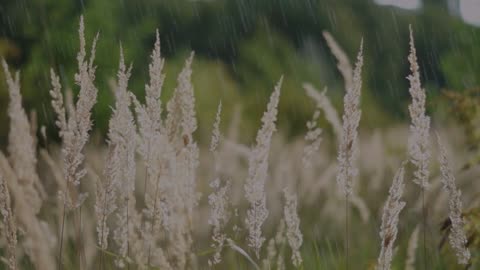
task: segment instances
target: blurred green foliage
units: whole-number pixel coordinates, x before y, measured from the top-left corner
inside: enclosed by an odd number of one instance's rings
[[[45,124],[54,135],[53,118],[49,101],[49,69],[54,68],[60,73],[63,85],[75,89],[73,78],[76,68],[75,56],[78,49],[78,21],[81,14],[85,16],[87,40],[91,41],[98,30],[100,37],[97,52],[97,85],[100,91],[94,114],[96,126],[105,133],[112,102],[109,80],[116,76],[120,43],[125,50],[126,59],[134,64],[130,87],[138,96],[143,96],[150,54],[155,38],[155,28],[159,30],[163,53],[167,60],[166,65],[167,80],[164,90],[164,103],[175,86],[176,77],[189,51],[196,51],[193,78],[196,90],[201,137],[208,134],[217,104],[221,99],[225,105],[227,120],[235,104],[243,104],[244,129],[247,139],[259,124],[259,119],[274,85],[281,75],[285,76],[280,107],[280,126],[292,135],[303,132],[306,120],[312,112],[313,104],[303,93],[302,82],[309,81],[320,89],[327,85],[334,103],[340,108],[343,92],[341,78],[335,67],[335,60],[330,54],[321,35],[322,30],[329,30],[353,60],[363,36],[365,44],[366,63],[364,71],[364,117],[361,124],[367,127],[381,126],[404,117],[407,111],[408,87],[405,77],[408,73],[408,23],[413,25],[423,80],[430,96],[434,96],[440,88],[463,89],[478,86],[480,78],[480,29],[463,23],[459,17],[450,14],[445,1],[424,1],[423,9],[411,11],[376,5],[373,1],[361,0],[193,0],[187,1],[153,0],[120,1],[97,0],[60,1],[54,0],[3,0],[0,4],[0,54],[15,68],[21,70],[23,100],[28,111],[34,109],[38,112],[40,124]],[[5,84],[0,83],[0,142],[5,142],[7,128],[6,107],[8,100]]]

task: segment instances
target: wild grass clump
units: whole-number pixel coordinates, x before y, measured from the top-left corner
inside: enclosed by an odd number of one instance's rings
[[[1,262],[9,269],[266,269],[417,269],[421,260],[425,269],[453,269],[453,258],[461,265],[474,269],[478,250],[478,217],[475,206],[479,184],[471,178],[480,172],[477,165],[457,173],[452,161],[462,162],[466,159],[455,151],[447,153],[448,147],[461,147],[461,141],[438,141],[439,164],[430,159],[435,148],[430,145],[430,118],[426,112],[427,92],[421,86],[412,30],[410,38],[410,93],[413,101],[409,107],[412,123],[375,131],[362,128],[360,124],[364,49],[361,41],[354,69],[347,55],[328,32],[323,33],[345,82],[344,108],[341,118],[324,90],[320,92],[308,82],[303,85],[307,94],[317,106],[306,126],[304,137],[287,139],[277,129],[278,114],[281,109],[281,88],[288,75],[282,76],[273,88],[252,147],[243,144],[237,139],[242,136],[238,112],[232,120],[224,118],[224,107],[219,99],[209,146],[196,140],[197,122],[196,96],[207,93],[196,93],[192,84],[194,52],[187,57],[170,100],[161,102],[165,76],[158,30],[151,57],[144,102],[128,86],[133,67],[126,59],[120,45],[118,73],[111,90],[115,98],[105,143],[93,143],[94,121],[92,115],[99,91],[95,82],[95,47],[100,35],[94,36],[88,58],[84,25],[81,17],[79,29],[78,71],[75,75],[76,95],[66,86],[67,78],[60,77],[51,69],[51,105],[55,112],[60,144],[50,143],[42,127],[40,131],[45,143],[41,148],[37,143],[35,117],[28,117],[22,103],[19,73],[11,74],[6,62],[2,62],[10,98],[8,113],[10,120],[8,153],[0,152]],[[435,244],[443,238],[448,237],[453,256],[440,257]],[[334,137],[325,136],[319,120],[323,114],[332,128]],[[450,136],[450,124],[434,129],[446,137]],[[443,219],[445,236],[436,227]],[[336,153],[332,152],[328,145],[337,145]],[[410,179],[420,187],[420,198],[417,190]],[[221,132],[227,123],[229,132]],[[417,254],[420,244],[424,253]]]

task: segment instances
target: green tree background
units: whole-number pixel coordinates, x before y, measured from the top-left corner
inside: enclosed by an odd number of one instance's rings
[[[196,52],[193,77],[196,93],[200,126],[199,137],[207,137],[218,102],[222,100],[226,109],[225,118],[231,117],[233,109],[241,103],[245,138],[250,138],[276,81],[283,73],[285,77],[280,106],[280,126],[290,137],[304,132],[305,121],[313,111],[313,103],[305,96],[301,86],[306,80],[321,89],[326,86],[334,102],[340,109],[343,92],[343,83],[321,33],[324,29],[330,31],[353,60],[362,37],[365,43],[366,65],[364,71],[364,94],[362,98],[364,114],[362,121],[363,127],[378,127],[403,119],[407,114],[408,86],[405,77],[408,73],[408,25],[413,24],[423,80],[429,95],[429,105],[433,107],[435,98],[442,89],[454,89],[460,91],[478,86],[480,77],[480,28],[466,24],[457,16],[452,15],[445,1],[424,0],[421,10],[405,10],[393,7],[380,6],[369,0],[200,0],[192,1],[150,0],[82,0],[68,1],[46,0],[1,0],[0,5],[0,56],[5,58],[13,68],[21,70],[22,91],[26,108],[37,112],[40,124],[48,126],[49,136],[55,136],[53,114],[50,108],[49,93],[49,68],[59,71],[64,87],[76,90],[72,80],[77,66],[75,58],[78,47],[78,22],[81,14],[85,16],[87,40],[91,41],[98,30],[100,36],[97,52],[97,84],[99,88],[99,99],[94,112],[95,125],[102,135],[106,130],[112,99],[109,81],[115,77],[121,44],[125,51],[127,61],[134,63],[130,89],[142,98],[146,81],[150,53],[154,42],[156,28],[160,33],[162,52],[166,59],[166,81],[163,98],[164,103],[175,86],[176,78],[190,49]],[[5,83],[0,83],[0,142],[4,145],[8,128],[6,109],[8,98]]]

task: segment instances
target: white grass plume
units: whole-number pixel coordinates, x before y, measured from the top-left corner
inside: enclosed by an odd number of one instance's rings
[[[301,246],[303,241],[303,236],[300,230],[300,219],[297,212],[297,196],[293,193],[288,190],[289,189],[284,189],[285,204],[284,209],[284,217],[287,231],[286,232],[288,243],[292,251],[292,263],[296,268],[300,268],[302,261],[302,257],[300,251]]]
[[[20,76],[18,71],[13,77],[10,72],[6,61],[2,58],[2,64],[7,84],[10,101],[8,107],[8,114],[10,121],[10,128],[8,136],[8,145],[9,159],[16,174],[23,190],[25,197],[35,213],[39,212],[42,204],[42,200],[39,192],[35,189],[35,185],[39,184],[39,178],[36,169],[37,161],[36,154],[36,144],[35,139],[32,134],[30,124],[26,113],[22,105],[22,97],[20,91]]]
[[[210,150],[214,156],[214,168],[215,178],[210,183],[210,187],[214,190],[208,197],[208,202],[210,206],[210,215],[208,221],[209,225],[212,226],[212,242],[211,247],[215,249],[215,252],[211,259],[208,260],[209,265],[214,265],[221,262],[221,254],[227,238],[227,234],[225,232],[225,228],[230,218],[229,205],[229,196],[231,185],[229,181],[222,185],[220,178],[218,174],[219,170],[219,162],[217,149],[219,145],[221,136],[220,129],[221,114],[222,108],[222,104],[220,101],[217,111],[213,128]]]
[[[222,185],[220,180],[221,179],[217,178],[210,182],[210,187],[215,190],[208,196],[208,200],[211,210],[210,216],[207,222],[213,227],[212,237],[213,243],[210,245],[216,250],[211,260],[209,260],[209,264],[213,265],[221,262],[221,253],[225,244],[227,238],[227,234],[225,232],[225,228],[230,218],[229,208],[229,195],[231,186],[229,181]]]
[[[382,241],[381,244],[381,249],[377,264],[377,270],[390,270],[391,263],[393,255],[393,248],[397,236],[398,230],[399,214],[405,206],[407,204],[401,200],[404,190],[405,185],[404,182],[404,162],[400,168],[396,173],[389,191],[389,195],[387,200],[383,209],[382,221],[380,235]]]
[[[25,196],[13,169],[4,155],[0,151],[0,169],[7,184],[10,195],[14,202],[12,211],[14,212],[17,222],[19,228],[23,228],[24,232],[21,242],[22,247],[23,247],[35,268],[39,270],[48,270],[55,269],[55,260],[52,252],[53,250],[51,233],[45,225],[46,223],[38,218],[33,210],[30,206]]]
[[[107,219],[117,208],[117,197],[121,197],[120,204],[120,208],[123,220],[126,224],[127,202],[133,194],[134,190],[134,183],[135,163],[134,159],[135,147],[135,127],[133,121],[133,116],[129,108],[130,104],[130,97],[127,88],[131,67],[127,71],[124,61],[123,51],[121,51],[118,75],[118,84],[115,89],[115,105],[112,116],[109,123],[108,138],[108,153],[106,159],[104,171],[104,179],[97,181],[95,208],[97,223],[98,242],[101,249],[106,250],[108,246],[108,241],[109,229],[107,225]],[[120,248],[121,257],[126,255],[126,247],[128,239],[128,235],[122,235],[120,242],[117,237],[120,229],[123,234],[128,225],[123,223],[118,225],[115,239]]]
[[[171,185],[168,196],[168,200],[172,209],[172,214],[169,220],[171,230],[168,237],[171,244],[170,253],[175,263],[172,267],[182,269],[186,267],[188,261],[192,262],[195,258],[192,253],[191,249],[193,242],[192,236],[194,213],[198,203],[199,195],[196,189],[196,170],[199,164],[199,150],[197,144],[192,137],[197,128],[197,123],[195,109],[195,98],[193,86],[191,80],[194,53],[192,52],[185,62],[184,67],[178,76],[177,81],[177,86],[174,91],[172,98],[167,102],[167,115],[165,123],[165,132],[171,147],[174,151],[172,156],[173,160],[172,169],[170,177]]]
[[[215,153],[217,150],[220,140],[221,136],[220,129],[221,116],[222,108],[222,103],[221,100],[218,106],[214,124],[213,127],[211,142],[210,147],[210,152]]]
[[[117,188],[121,165],[120,162],[119,147],[111,145],[111,141],[108,143],[112,146],[109,147],[104,176],[104,179],[96,178],[96,196],[94,209],[97,221],[97,225],[96,227],[98,243],[99,247],[103,250],[107,250],[108,246],[109,226],[108,228],[107,221],[109,217],[117,208],[116,202],[117,198]]]
[[[166,131],[178,152],[180,152],[179,157],[179,162],[178,166],[183,166],[182,171],[182,180],[179,189],[183,202],[178,203],[185,205],[188,218],[191,222],[194,209],[198,203],[198,195],[196,191],[195,171],[198,166],[198,158],[199,152],[198,147],[193,138],[193,134],[197,128],[197,124],[195,108],[195,99],[193,86],[191,81],[192,65],[194,54],[193,51],[185,62],[185,66],[180,73],[177,79],[177,86],[171,99],[167,105]]]
[[[67,97],[66,101],[68,114],[66,112],[60,84],[58,76],[51,69],[52,87],[50,93],[52,100],[52,106],[57,116],[56,124],[59,129],[59,134],[62,140],[63,172],[67,184],[68,190],[60,191],[60,196],[64,203],[68,211],[78,208],[86,198],[86,194],[81,194],[78,189],[81,179],[85,176],[86,172],[83,163],[85,158],[83,150],[89,138],[89,133],[92,127],[91,111],[96,102],[97,94],[98,91],[94,84],[96,67],[94,65],[96,43],[98,38],[98,33],[93,42],[89,60],[86,59],[86,44],[85,40],[83,16],[80,19],[79,31],[80,49],[77,55],[78,66],[78,70],[75,76],[75,83],[80,88],[76,105]]]
[[[150,82],[145,87],[145,105],[140,104],[134,95],[131,94],[134,103],[139,129],[138,148],[141,155],[146,162],[147,170],[147,175],[152,176],[153,164],[155,158],[156,152],[161,145],[158,145],[159,141],[164,133],[162,120],[161,118],[162,108],[160,98],[163,86],[165,75],[163,72],[163,68],[165,61],[161,56],[159,34],[157,29],[156,36],[156,41],[151,56],[151,62],[149,65],[149,72]]]
[[[268,210],[266,206],[266,198],[265,183],[267,179],[268,169],[268,160],[271,141],[273,133],[276,129],[275,122],[276,122],[278,109],[277,108],[280,96],[280,89],[282,84],[283,76],[282,76],[275,87],[268,104],[267,109],[262,118],[263,125],[257,134],[256,145],[250,154],[249,161],[248,177],[244,186],[246,198],[250,204],[245,221],[248,231],[248,235],[247,239],[249,247],[253,249],[258,259],[259,257],[261,248],[266,237],[262,236],[262,226],[268,216]]]
[[[165,61],[161,56],[160,45],[159,33],[157,28],[156,35],[156,41],[151,56],[151,62],[149,65],[149,72],[150,82],[145,86],[146,91],[145,100],[147,113],[152,121],[153,126],[155,130],[159,130],[161,127],[161,114],[162,110],[160,98],[162,90],[165,77],[163,70],[164,65]]]
[[[408,150],[411,162],[415,165],[417,169],[414,173],[414,182],[419,185],[424,189],[428,188],[429,169],[430,155],[431,157],[429,139],[430,121],[430,117],[426,115],[425,108],[426,96],[425,89],[421,88],[420,76],[413,36],[413,32],[410,25],[410,53],[408,57],[411,73],[407,78],[410,83],[409,91],[412,98],[412,102],[409,106],[409,110],[411,118],[410,133],[408,141]]]
[[[358,127],[361,116],[360,101],[362,82],[361,75],[363,63],[363,40],[362,40],[359,51],[353,77],[353,82],[351,88],[347,88],[344,98],[344,107],[342,135],[339,147],[338,153],[339,171],[337,175],[337,183],[347,197],[352,193],[353,185],[353,181],[358,172],[356,161],[358,149],[357,143]]]
[[[147,258],[147,265],[159,266],[163,269],[171,269],[166,257],[162,248],[156,244],[162,237],[162,232],[170,232],[170,218],[168,214],[172,212],[171,201],[166,194],[170,193],[170,185],[165,181],[169,168],[168,164],[176,156],[167,138],[161,117],[162,109],[160,98],[165,77],[163,72],[163,68],[165,61],[161,56],[159,34],[157,29],[156,36],[156,41],[151,56],[151,62],[149,65],[149,73],[150,81],[145,88],[145,105],[141,104],[131,92],[130,95],[135,106],[135,110],[138,124],[137,149],[146,166],[144,192],[145,208],[143,209],[144,219],[144,229],[141,234],[145,243],[146,254]]]
[[[171,141],[180,140],[182,144],[188,144],[192,137],[187,134],[191,134],[197,129],[197,123],[195,115],[194,105],[195,101],[193,93],[193,87],[191,83],[191,78],[192,70],[191,66],[193,61],[194,53],[192,52],[190,56],[186,61],[184,67],[178,76],[177,81],[177,86],[171,98],[167,104],[167,115],[165,127]],[[186,138],[181,136],[186,135]]]
[[[107,169],[112,169],[112,176],[119,177],[110,181],[118,186],[118,191],[119,201],[117,217],[117,227],[114,232],[114,238],[119,248],[119,255],[127,258],[130,241],[133,233],[131,228],[133,227],[136,218],[135,203],[135,176],[136,164],[135,160],[136,146],[136,129],[133,115],[130,109],[131,100],[128,89],[128,82],[131,72],[131,66],[127,69],[124,59],[123,52],[121,49],[119,68],[117,75],[118,81],[115,91],[115,105],[109,128],[109,141],[110,147],[118,147],[118,152],[112,154],[119,156],[111,158],[119,158],[117,165],[113,159],[111,168],[107,164]],[[117,266],[123,267],[124,261],[117,259]]]
[[[457,256],[458,263],[464,265],[468,265],[470,260],[471,255],[469,250],[467,247],[467,238],[463,227],[465,223],[462,216],[462,209],[461,192],[457,187],[455,177],[449,164],[445,147],[442,142],[440,137],[437,133],[437,140],[440,152],[438,159],[439,159],[441,174],[442,175],[441,180],[443,185],[443,189],[448,193],[449,201],[449,216],[451,223],[451,229],[449,233],[449,241]]]
[[[9,270],[16,270],[17,268],[16,247],[17,249],[17,227],[14,215],[11,206],[11,200],[9,192],[7,185],[3,176],[0,171],[0,214],[4,220],[0,224],[3,223],[3,235],[5,235],[7,244],[6,249],[7,256],[6,261],[7,266]]]

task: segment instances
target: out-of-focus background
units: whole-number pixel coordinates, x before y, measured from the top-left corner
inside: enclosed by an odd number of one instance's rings
[[[478,87],[480,78],[480,0],[211,0],[169,1],[157,0],[94,0],[67,1],[47,0],[1,0],[0,5],[0,55],[13,67],[21,71],[22,93],[27,111],[36,110],[41,125],[46,125],[51,136],[55,136],[54,119],[49,100],[49,68],[59,70],[63,85],[76,91],[72,76],[76,70],[76,53],[79,47],[77,30],[80,14],[84,14],[88,44],[92,40],[96,32],[100,33],[96,58],[97,70],[96,83],[100,91],[94,114],[96,129],[100,134],[105,133],[111,111],[112,97],[109,85],[117,70],[120,44],[124,47],[127,61],[134,65],[130,89],[142,98],[147,77],[149,58],[155,38],[155,29],[159,31],[163,55],[166,59],[166,82],[163,101],[167,99],[175,85],[177,76],[189,51],[196,51],[193,73],[200,127],[199,137],[207,136],[219,100],[223,100],[227,120],[235,106],[242,103],[244,140],[249,140],[259,124],[259,119],[275,83],[283,73],[285,77],[280,106],[279,126],[291,137],[303,132],[306,119],[310,117],[314,104],[304,94],[301,83],[310,82],[320,89],[328,87],[328,94],[339,109],[344,91],[342,81],[335,62],[322,36],[322,31],[329,30],[353,61],[363,36],[365,47],[366,63],[364,71],[363,110],[362,127],[381,127],[403,119],[407,116],[408,84],[405,78],[408,73],[408,24],[413,26],[424,86],[427,90],[429,108],[441,109],[443,105],[438,98],[444,89],[463,91]],[[0,84],[0,143],[5,146],[8,125],[6,110],[8,98],[5,82]]]

